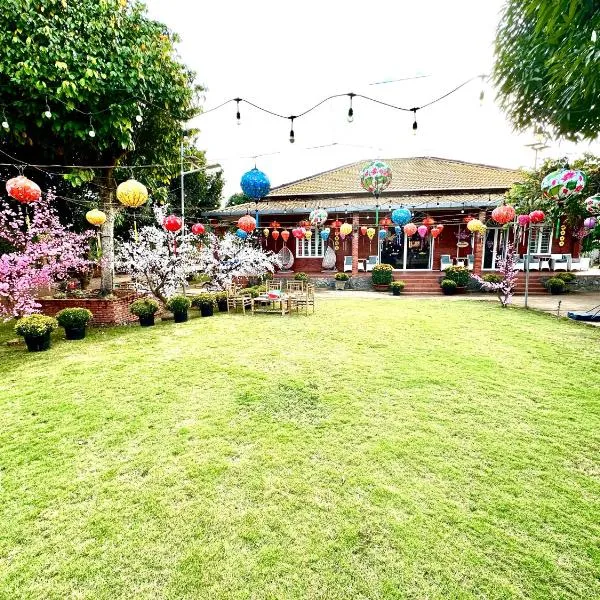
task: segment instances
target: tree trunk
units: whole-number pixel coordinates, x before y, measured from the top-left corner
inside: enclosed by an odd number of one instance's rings
[[[114,223],[118,208],[116,204],[115,194],[116,186],[113,174],[113,170],[109,169],[102,181],[101,196],[101,208],[106,215],[106,220],[101,229],[102,247],[101,282],[101,294],[108,294],[112,293],[114,286],[114,264],[115,260],[114,247]]]

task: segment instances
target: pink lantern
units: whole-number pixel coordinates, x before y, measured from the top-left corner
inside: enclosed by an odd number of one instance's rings
[[[436,226],[440,233],[443,231],[444,227],[444,225],[442,224],[437,224]]]
[[[597,223],[597,219],[594,217],[589,217],[584,220],[584,227],[588,229],[593,229],[596,227]]]
[[[246,215],[241,217],[238,221],[238,227],[242,230],[249,234],[253,232],[256,227],[256,220],[251,215]]]
[[[525,227],[529,224],[531,220],[530,215],[526,214],[522,214],[517,216],[517,221],[519,226],[521,227]]]
[[[13,198],[22,203],[26,204],[35,202],[41,198],[41,189],[36,183],[21,175],[7,181],[6,186],[7,193]]]
[[[417,230],[418,233],[421,238],[425,238],[428,232],[428,227],[424,225],[422,225],[418,227]]]
[[[194,235],[201,235],[205,233],[205,229],[204,225],[200,223],[197,223],[192,226],[191,230]]]
[[[297,227],[299,228],[295,228],[292,230],[292,234],[295,238],[299,239],[302,239],[304,236],[304,232],[303,228],[301,228]]]
[[[417,231],[417,226],[413,223],[409,223],[405,225],[404,225],[403,229],[405,234],[409,237],[413,236]]]
[[[539,210],[534,210],[536,211],[532,211],[529,215],[531,224],[532,223],[540,223],[544,221],[545,217],[545,215],[543,211]]]

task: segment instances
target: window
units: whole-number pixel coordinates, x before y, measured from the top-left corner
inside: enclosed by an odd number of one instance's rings
[[[296,239],[296,256],[299,258],[323,258],[325,251],[325,245],[319,234],[319,230],[315,230],[311,239],[310,240],[304,239]]]
[[[531,227],[531,235],[529,245],[529,254],[549,253],[551,252],[552,232],[552,227],[540,226],[538,227]]]

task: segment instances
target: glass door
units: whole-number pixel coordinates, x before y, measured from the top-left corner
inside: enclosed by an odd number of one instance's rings
[[[485,234],[485,238],[483,248],[483,269],[493,270],[498,268],[498,261],[503,258],[507,247],[507,231],[501,228],[488,228]]]
[[[426,270],[431,269],[431,260],[433,243],[433,239],[428,235],[422,239],[417,233],[410,237],[405,236],[405,269],[415,269]]]

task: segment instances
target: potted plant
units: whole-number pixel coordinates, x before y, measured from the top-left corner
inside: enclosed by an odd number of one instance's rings
[[[451,295],[455,293],[457,289],[457,285],[455,281],[451,279],[443,279],[440,284],[443,292],[446,295]]]
[[[218,308],[220,312],[227,312],[228,309],[227,304],[227,293],[226,291],[222,291],[215,294],[215,298]]]
[[[191,302],[186,296],[182,295],[176,295],[168,299],[166,305],[167,309],[173,313],[174,317],[174,322],[179,323],[188,321],[188,310],[191,306]]]
[[[84,308],[79,308],[66,308],[60,311],[56,314],[57,324],[65,329],[65,336],[67,340],[77,340],[84,339],[86,334],[86,327],[93,317],[92,312]]]
[[[405,286],[405,282],[401,280],[399,280],[391,283],[390,287],[394,296],[399,296],[403,290]]]
[[[215,295],[211,293],[201,293],[195,298],[193,302],[194,306],[198,307],[200,311],[202,317],[209,317],[214,315],[214,309],[216,304]]]
[[[15,330],[16,334],[23,337],[27,346],[28,351],[32,352],[48,350],[50,347],[50,335],[53,330],[57,328],[58,324],[54,318],[39,314],[34,314],[22,318],[18,320],[15,326]]]
[[[157,301],[151,298],[139,298],[130,305],[130,312],[138,317],[139,319],[140,326],[145,327],[154,325],[155,313],[159,310],[159,305]]]
[[[309,278],[307,274],[303,272],[299,272],[294,275],[294,280],[298,281],[307,282]]]
[[[545,286],[551,294],[561,294],[565,292],[566,284],[562,278],[558,277],[552,277],[545,282]]]
[[[393,269],[392,265],[380,263],[374,266],[372,273],[372,280],[373,288],[377,291],[387,291],[392,282],[393,274]]]
[[[574,273],[565,271],[566,272],[561,272],[556,275],[555,277],[562,279],[565,283],[566,284],[570,284],[575,282],[577,278],[575,274]]]
[[[470,280],[470,276],[468,268],[463,266],[450,266],[444,273],[444,280],[451,280],[455,282],[456,286],[455,291],[464,291],[468,284]]]
[[[342,272],[338,272],[335,276],[335,289],[338,290],[344,290],[346,286],[346,284],[350,277],[349,278],[348,274]]]

